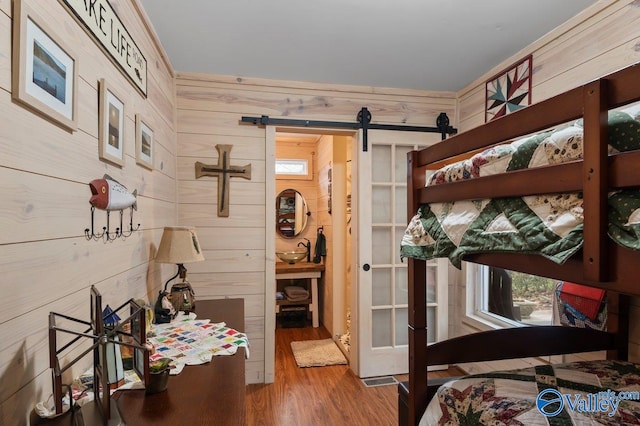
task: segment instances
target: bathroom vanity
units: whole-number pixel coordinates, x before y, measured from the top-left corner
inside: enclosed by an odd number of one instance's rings
[[[292,264],[281,262],[276,262],[276,281],[280,280],[303,279],[307,280],[307,288],[310,292],[310,298],[305,300],[276,300],[276,314],[280,312],[281,307],[288,306],[307,306],[312,315],[312,323],[313,327],[319,327],[318,288],[318,280],[320,279],[325,268],[323,264],[308,263],[304,262]],[[276,289],[280,290],[285,287],[277,284]]]

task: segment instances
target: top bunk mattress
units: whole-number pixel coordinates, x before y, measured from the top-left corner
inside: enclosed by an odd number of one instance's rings
[[[561,265],[582,247],[583,207],[581,192],[516,197],[423,204],[407,227],[401,243],[401,256],[425,260],[447,256],[455,267],[460,268],[463,256],[476,253],[514,252],[541,255]],[[582,119],[570,125],[492,147],[465,160],[445,166],[427,178],[427,186],[453,182],[523,169],[563,163],[583,159],[583,134]],[[609,193],[608,234],[617,244],[636,250],[640,250],[640,190],[633,188]],[[609,154],[640,149],[640,104],[609,113]]]

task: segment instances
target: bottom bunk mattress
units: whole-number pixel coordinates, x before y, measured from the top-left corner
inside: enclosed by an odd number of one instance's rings
[[[516,370],[466,376],[449,382],[440,387],[428,406],[420,425],[593,425],[599,424],[612,425],[640,425],[640,365],[621,361],[583,361],[565,364],[545,365]]]

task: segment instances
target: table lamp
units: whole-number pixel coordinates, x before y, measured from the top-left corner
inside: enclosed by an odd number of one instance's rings
[[[195,295],[192,288],[186,278],[187,270],[184,264],[192,262],[203,261],[204,259],[194,227],[188,227],[165,227],[163,233],[155,260],[160,263],[170,263],[177,264],[178,268],[178,272],[167,281],[164,286],[164,290],[160,293],[159,300],[167,295],[167,288],[169,283],[179,276],[183,281],[177,283],[172,286],[169,298],[176,311],[184,311],[187,313],[193,311],[195,307]]]

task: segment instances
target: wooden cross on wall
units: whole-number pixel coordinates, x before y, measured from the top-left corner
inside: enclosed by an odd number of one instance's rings
[[[217,215],[220,217],[229,217],[229,186],[231,177],[239,177],[250,180],[251,178],[251,163],[244,166],[234,166],[230,165],[230,152],[233,145],[216,144],[216,148],[219,154],[217,165],[209,165],[199,162],[195,162],[195,174],[197,179],[203,176],[212,176],[218,178],[218,208]]]

